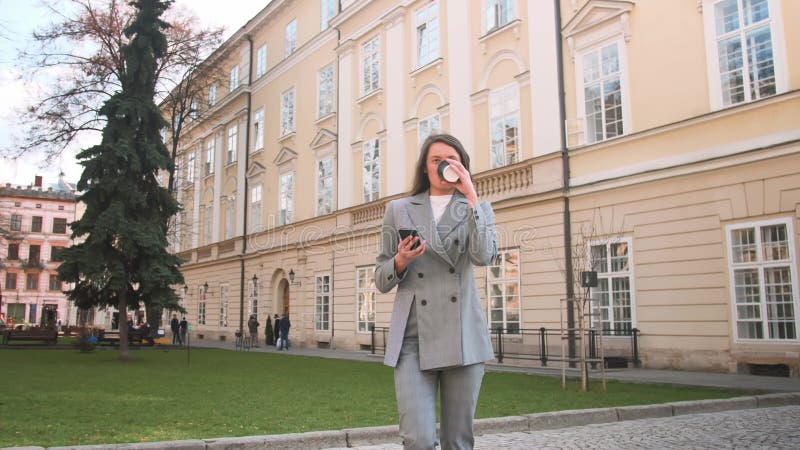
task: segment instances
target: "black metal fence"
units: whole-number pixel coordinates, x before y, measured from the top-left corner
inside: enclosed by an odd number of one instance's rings
[[[543,327],[536,329],[511,329],[495,328],[491,334],[495,356],[499,363],[503,363],[507,359],[523,361],[538,361],[544,368],[552,361],[559,361],[570,360],[568,355],[564,355],[561,350],[562,333],[561,329],[550,329]],[[607,367],[631,364],[635,367],[640,367],[641,363],[638,344],[640,331],[636,328],[630,330],[616,331],[612,334],[603,334],[603,353]],[[373,327],[371,329],[371,354],[384,354],[389,327]],[[591,360],[596,360],[600,353],[598,345],[599,341],[596,330],[589,330],[589,340],[587,350],[587,357]],[[597,363],[591,363],[594,370]]]
[[[377,327],[373,326],[370,326],[371,336],[371,354],[376,354],[380,351],[380,354],[385,354],[386,346],[386,340],[389,331],[389,327]]]

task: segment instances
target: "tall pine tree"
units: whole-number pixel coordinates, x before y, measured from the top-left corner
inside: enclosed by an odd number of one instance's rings
[[[127,311],[141,305],[180,309],[177,296],[170,286],[183,284],[183,278],[178,269],[179,259],[167,251],[166,227],[167,218],[179,211],[179,205],[157,181],[158,172],[169,168],[170,161],[168,152],[160,137],[160,129],[168,125],[154,102],[156,61],[167,51],[167,41],[163,32],[168,25],[159,18],[172,2],[156,0],[138,0],[131,3],[137,8],[137,16],[125,32],[132,40],[120,49],[125,62],[121,91],[111,97],[100,110],[107,119],[100,144],[84,150],[77,155],[84,169],[77,189],[83,192],[79,199],[87,206],[84,215],[71,225],[73,238],[83,242],[64,250],[64,261],[58,269],[61,280],[75,284],[74,288],[67,292],[68,298],[81,308],[98,307],[116,307],[120,314],[120,359],[128,360]]]

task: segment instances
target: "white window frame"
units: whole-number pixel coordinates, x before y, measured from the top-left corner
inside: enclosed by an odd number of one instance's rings
[[[234,123],[228,127],[227,132],[227,141],[226,160],[226,164],[231,164],[236,162],[237,158],[238,136],[238,123]]]
[[[726,225],[726,236],[729,271],[729,286],[731,306],[731,316],[734,341],[748,343],[795,343],[800,342],[800,294],[798,290],[797,256],[795,252],[797,244],[793,221],[790,217],[777,219],[731,224]],[[791,292],[794,321],[794,338],[770,338],[769,319],[770,309],[766,301],[766,283],[765,270],[788,266],[790,275],[788,287],[794,291]],[[745,321],[739,318],[737,298],[736,271],[744,269],[758,269],[758,309],[760,318],[750,322],[758,321],[762,327],[763,338],[749,338],[740,336],[738,324]],[[765,260],[764,255],[765,248],[761,231],[763,227],[775,226],[783,224],[786,228],[788,258],[776,260]],[[755,229],[753,245],[756,257],[754,261],[736,261],[734,250],[733,232],[749,228]]]
[[[260,231],[262,226],[262,187],[260,183],[250,188],[250,227],[251,233],[254,232]]]
[[[375,326],[376,297],[378,292],[374,282],[375,270],[375,266],[369,266],[365,267],[356,267],[356,333],[371,333],[370,325]],[[371,278],[372,282],[368,282]]]
[[[186,179],[187,183],[193,183],[195,176],[195,161],[196,157],[194,151],[188,153],[187,160],[186,175]]]
[[[330,27],[329,23],[332,18],[337,14],[338,0],[321,0],[321,31],[325,30]]]
[[[333,157],[326,157],[316,161],[316,214],[319,216],[329,214],[333,212],[333,191],[334,187],[333,182]],[[328,172],[324,174],[322,164],[329,164],[330,168]],[[326,180],[329,180],[329,187],[326,193],[324,186]]]
[[[521,158],[521,124],[520,101],[520,91],[518,83],[513,82],[492,90],[489,96],[489,105],[490,161],[492,169],[505,166],[519,162]],[[516,122],[516,134],[515,141],[516,151],[511,154],[508,150],[510,141],[506,135],[505,131],[511,122]],[[495,122],[499,122],[503,130],[502,137],[502,142],[496,143],[492,135]],[[498,161],[495,152],[501,151],[503,162]],[[502,150],[497,146],[502,144]]]
[[[294,19],[288,23],[285,28],[285,40],[284,57],[288,57],[295,52],[297,45],[297,19]]]
[[[239,66],[235,65],[230,71],[229,86],[229,91],[232,92],[238,88],[239,84]]]
[[[192,120],[196,120],[198,116],[198,107],[197,102],[194,98],[190,103],[189,110],[189,118]]]
[[[198,325],[206,325],[206,289],[200,285],[199,289],[198,314]]]
[[[594,300],[591,304],[593,308],[600,308],[600,311],[591,311],[601,314],[593,317],[593,324],[596,316],[603,322],[610,322],[609,328],[599,325],[605,337],[619,337],[630,338],[632,329],[637,328],[634,267],[632,239],[627,237],[622,237],[609,240],[595,240],[588,242],[587,247],[589,266],[593,271],[597,272],[598,286],[589,290],[590,297]],[[627,278],[628,288],[627,292],[629,297],[630,330],[625,330],[623,326],[619,329],[614,328],[615,323],[625,323],[624,317],[620,317],[614,303],[616,296],[624,291],[615,288],[614,280]],[[627,266],[627,270],[613,270],[615,262],[623,261],[621,257],[612,255],[612,248],[625,245],[627,253],[625,259]],[[592,248],[604,246],[606,270],[602,272],[599,261],[594,260]],[[596,297],[604,291],[608,297],[608,305],[605,305]],[[600,290],[602,280],[606,282],[607,291]],[[608,320],[603,320],[604,308],[608,315]]]
[[[717,35],[716,20],[716,6],[724,0],[703,0],[702,7],[704,25],[708,83],[711,109],[716,110],[749,102],[763,97],[754,98],[750,92],[748,66],[746,52],[742,57],[742,64],[743,86],[745,94],[745,101],[736,103],[726,104],[724,97],[721,77],[719,43],[720,39]],[[737,34],[741,35],[747,32],[765,25],[769,27],[771,36],[773,65],[775,81],[775,94],[769,95],[776,95],[788,91],[788,71],[787,56],[780,2],[776,0],[766,0],[770,18],[755,25],[747,25],[742,29],[741,0],[738,0],[739,20],[740,27],[734,31],[722,34],[727,38],[731,38]]]
[[[615,38],[604,41],[599,44],[581,50],[575,57],[575,73],[577,109],[582,120],[583,143],[589,145],[628,134],[631,130],[630,113],[630,100],[628,82],[627,47],[624,39],[620,36],[615,36]],[[620,86],[621,118],[622,132],[611,137],[606,131],[605,97],[602,95],[603,81],[593,80],[593,83],[599,83],[601,88],[601,120],[603,131],[603,139],[597,139],[589,134],[589,120],[587,116],[585,90],[587,85],[584,81],[584,57],[592,53],[598,52],[600,56],[600,73],[602,73],[602,50],[612,46],[616,46],[619,68],[618,72]]]
[[[207,205],[203,210],[203,245],[211,245],[213,238],[213,209],[212,205]]]
[[[380,35],[377,35],[366,41],[361,47],[360,81],[362,97],[380,89],[380,73],[381,69],[380,52],[381,46]]]
[[[414,12],[415,34],[414,38],[415,62],[415,67],[420,68],[434,61],[440,57],[440,47],[439,6],[437,1],[433,1],[419,8]]]
[[[257,49],[257,53],[256,62],[257,60],[256,69],[256,78],[259,78],[265,74],[267,70],[267,45],[263,44]]]
[[[254,138],[253,145],[253,153],[257,151],[262,150],[264,145],[264,108],[262,107],[255,111],[253,115]]]
[[[283,137],[295,132],[295,88],[293,87],[281,93],[281,123],[280,136]]]
[[[502,326],[503,334],[519,334],[523,326],[522,322],[521,287],[521,266],[520,251],[517,247],[498,251],[497,257],[487,269],[486,285],[487,299],[487,313],[488,325],[490,332],[494,333],[498,325]],[[505,262],[510,259],[508,255],[513,255],[516,261],[516,273],[508,268]],[[510,300],[516,301],[516,308],[509,306]],[[494,285],[499,288],[499,297],[495,294]],[[492,312],[498,312],[502,317],[498,319]],[[498,305],[494,303],[496,299],[501,303]],[[514,321],[513,315],[517,315]]]
[[[315,302],[314,323],[315,331],[319,332],[324,331],[329,331],[330,327],[330,300],[332,295],[331,284],[332,286],[330,273],[320,273],[315,276]]]
[[[225,239],[227,240],[233,238],[235,229],[235,201],[233,196],[229,196],[226,201],[225,220]]]
[[[419,120],[417,125],[418,137],[418,146],[419,148],[426,138],[432,134],[441,132],[441,128],[440,117],[438,113]]]
[[[333,113],[334,109],[334,69],[332,64],[321,69],[317,74],[318,90],[318,108],[317,115],[318,119]]]
[[[516,19],[517,11],[516,0],[484,0],[484,6],[483,11],[485,20],[482,22],[486,33],[499,29],[510,23]],[[506,10],[506,18],[503,22],[502,15],[502,11]]]
[[[378,138],[364,142],[362,154],[362,198],[364,203],[374,201],[380,198],[381,189],[381,169],[380,142]],[[377,171],[377,187],[374,183],[374,175]]]
[[[279,193],[278,204],[279,208],[278,213],[278,221],[279,225],[285,225],[293,223],[294,195],[294,171],[288,171],[279,175]]]
[[[258,318],[259,300],[259,281],[257,278],[254,282],[253,280],[250,287],[250,294],[249,311],[249,315],[254,315]]]
[[[227,294],[228,286],[226,285],[220,285],[220,302],[218,322],[218,327],[224,328],[228,327],[228,315],[229,307]]]
[[[213,84],[209,86],[208,100],[208,105],[209,107],[213,107],[216,103],[216,84]]]
[[[214,173],[214,164],[215,143],[215,139],[213,136],[206,142],[206,151],[204,169],[204,175],[206,176],[210,175]]]

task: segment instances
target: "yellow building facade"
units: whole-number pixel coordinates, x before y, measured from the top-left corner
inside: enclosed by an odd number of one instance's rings
[[[502,328],[511,346],[538,346],[538,336],[529,330],[561,328],[563,297],[588,295],[609,354],[629,348],[633,330],[637,330],[639,357],[644,367],[733,372],[779,366],[796,375],[800,366],[798,278],[798,232],[800,213],[800,42],[800,5],[790,0],[686,0],[659,2],[636,0],[320,1],[273,0],[208,59],[225,77],[199,102],[202,113],[181,136],[177,196],[183,205],[173,249],[186,260],[184,302],[196,339],[229,341],[252,313],[263,326],[275,314],[289,314],[292,344],[358,350],[372,345],[371,327],[388,327],[393,295],[377,293],[372,278],[380,225],[387,202],[409,191],[420,142],[432,131],[450,132],[466,145],[479,195],[491,202],[496,212],[501,251],[494,266],[475,269],[490,329]],[[584,292],[577,272],[597,271],[598,285]]]

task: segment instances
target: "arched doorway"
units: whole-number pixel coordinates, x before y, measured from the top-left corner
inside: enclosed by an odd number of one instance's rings
[[[279,281],[278,292],[279,294],[276,299],[277,304],[276,307],[276,313],[280,315],[286,315],[288,316],[290,308],[290,286],[287,280],[284,278]]]

